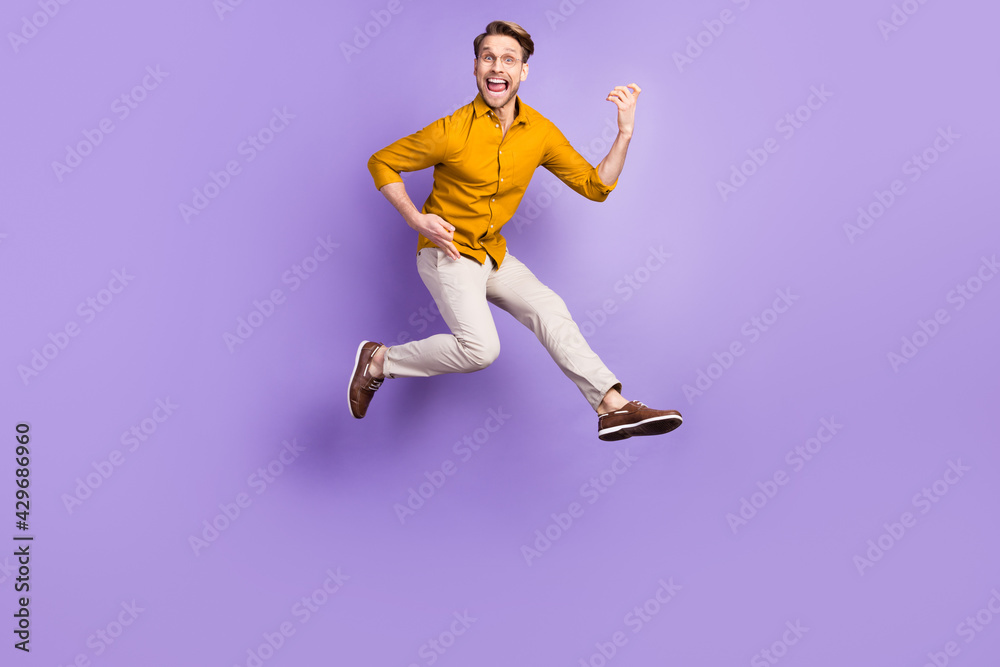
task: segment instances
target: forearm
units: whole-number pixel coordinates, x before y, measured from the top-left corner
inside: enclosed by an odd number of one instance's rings
[[[455,226],[449,223],[436,214],[423,214],[418,210],[409,197],[402,182],[392,182],[384,185],[380,190],[386,198],[394,206],[410,227],[441,249],[451,258],[457,260],[461,255],[454,244]]]
[[[611,185],[617,181],[623,168],[631,136],[619,131],[606,157],[602,160],[598,166],[598,176],[604,184]]]
[[[383,186],[380,191],[385,197],[396,209],[411,228],[416,229],[414,222],[421,213],[416,207],[408,195],[403,182],[393,182]]]

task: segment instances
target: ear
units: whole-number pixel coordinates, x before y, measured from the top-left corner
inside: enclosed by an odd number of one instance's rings
[[[528,75],[529,67],[527,63],[522,63],[522,68],[520,78],[522,82],[526,79]]]

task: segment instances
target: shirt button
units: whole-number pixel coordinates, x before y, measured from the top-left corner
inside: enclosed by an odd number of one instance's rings
[[[502,150],[501,151],[500,149],[499,154],[502,154]]]
[[[495,198],[494,198],[492,199],[490,200],[494,202],[495,202]]]
[[[500,180],[502,183],[504,179],[502,178]]]
[[[499,128],[499,125],[497,124],[496,123],[495,127]]]

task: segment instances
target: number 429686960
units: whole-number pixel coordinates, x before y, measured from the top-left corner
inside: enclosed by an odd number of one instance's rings
[[[28,530],[29,500],[30,469],[28,467],[30,462],[28,444],[30,440],[29,433],[29,425],[20,422],[16,427],[17,436],[16,437],[15,460],[17,467],[15,471],[17,488],[15,493],[16,499],[15,513],[18,520],[15,526],[21,530]]]

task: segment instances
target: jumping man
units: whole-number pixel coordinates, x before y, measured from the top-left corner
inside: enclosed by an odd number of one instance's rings
[[[495,304],[532,330],[562,371],[575,383],[598,415],[598,438],[607,440],[666,433],[683,423],[679,411],[654,410],[637,401],[627,401],[621,394],[622,385],[586,342],[562,299],[508,251],[501,230],[514,214],[537,167],[542,165],[577,193],[596,202],[604,201],[617,184],[633,131],[635,107],[640,91],[639,85],[616,86],[606,98],[617,106],[618,134],[607,156],[595,168],[580,155],[553,123],[522,102],[516,93],[529,72],[527,61],[535,48],[529,34],[515,22],[493,21],[474,40],[474,71],[479,93],[471,103],[375,153],[367,163],[376,187],[419,235],[416,268],[451,332],[390,347],[366,340],[359,345],[349,385],[349,406],[353,417],[364,418],[372,397],[385,378],[422,377],[446,373],[469,373],[489,366],[499,355],[500,343],[488,303]],[[434,166],[433,190],[419,211],[406,193],[400,174]]]

